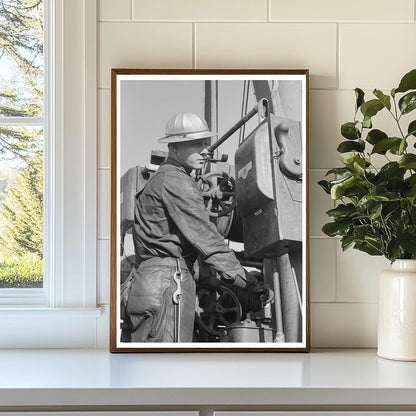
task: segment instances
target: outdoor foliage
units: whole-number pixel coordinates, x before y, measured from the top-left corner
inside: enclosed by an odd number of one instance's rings
[[[41,259],[43,256],[43,184],[42,171],[41,166],[35,166],[43,161],[36,161],[32,161],[28,167],[20,169],[14,184],[8,186],[6,195],[0,206],[0,245],[2,248],[2,252],[8,255],[22,255],[28,252],[36,254]]]
[[[2,70],[0,74],[0,116],[17,117],[27,117],[42,116],[43,112],[43,31],[42,0],[0,0],[0,63],[8,71]],[[19,129],[15,129],[8,126],[0,126],[0,154],[3,158],[8,159],[17,157],[27,162],[34,152],[36,153],[41,146],[36,137],[26,135],[21,133]]]
[[[37,287],[42,285],[43,229],[43,133],[39,128],[13,125],[12,121],[9,125],[0,125],[0,171],[14,169],[14,181],[8,181],[7,186],[0,194],[0,287]],[[12,117],[27,118],[29,126],[31,117],[43,117],[43,19],[42,0],[0,0],[0,117]]]
[[[30,253],[26,253],[21,256],[0,256],[0,288],[33,288],[42,287],[43,283],[43,267],[42,260],[36,255]]]
[[[341,128],[341,134],[346,140],[340,143],[337,149],[343,167],[329,170],[326,175],[335,174],[337,179],[320,181],[319,185],[335,200],[339,201],[337,207],[326,212],[334,221],[324,225],[322,231],[330,237],[340,236],[343,250],[352,247],[372,255],[382,255],[391,261],[398,259],[416,259],[416,159],[414,139],[416,135],[416,120],[404,123],[402,117],[416,110],[416,69],[413,69],[402,78],[397,88],[393,88],[388,95],[377,89],[373,91],[374,98],[365,101],[365,92],[359,88],[355,89],[356,99],[354,120],[343,124]],[[387,133],[374,127],[372,118],[381,111],[388,112],[395,121],[396,131]],[[382,166],[377,168],[373,160],[381,154],[387,162]]]

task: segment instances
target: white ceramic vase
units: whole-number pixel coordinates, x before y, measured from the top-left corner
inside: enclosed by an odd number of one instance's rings
[[[416,361],[416,260],[396,260],[391,266],[391,268],[381,273],[379,281],[378,324],[378,356],[388,359],[406,361]]]

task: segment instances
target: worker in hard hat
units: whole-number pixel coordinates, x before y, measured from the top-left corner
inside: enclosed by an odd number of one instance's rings
[[[195,113],[178,113],[167,122],[165,136],[157,141],[168,144],[169,153],[166,160],[136,198],[133,238],[138,269],[133,280],[127,304],[127,313],[131,322],[131,342],[192,342],[195,309],[196,293],[193,265],[197,257],[214,269],[222,278],[239,287],[258,293],[263,293],[267,299],[271,299],[271,291],[262,283],[245,271],[210,219],[205,207],[201,191],[190,174],[194,169],[202,169],[206,162],[207,148],[210,139],[216,135],[209,129],[205,120]]]

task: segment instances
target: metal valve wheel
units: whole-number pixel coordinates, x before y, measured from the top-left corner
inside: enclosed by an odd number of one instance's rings
[[[235,180],[225,172],[212,172],[198,178],[198,184],[202,192],[207,210],[211,218],[212,217],[221,217],[230,214],[234,209],[236,205],[235,192]]]
[[[236,295],[231,290],[224,286],[220,285],[215,290],[203,289],[197,290],[197,295],[199,306],[199,313],[195,313],[196,323],[199,329],[215,336],[219,336],[227,328],[233,324],[241,321],[242,313],[241,305]]]

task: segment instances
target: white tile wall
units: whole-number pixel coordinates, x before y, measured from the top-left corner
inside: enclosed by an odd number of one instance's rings
[[[337,64],[336,57],[337,35],[337,25],[332,23],[318,24],[259,23],[201,23],[196,26],[196,63],[198,68],[310,68],[310,81],[312,88],[335,88],[337,82],[336,75]]]
[[[200,21],[213,20],[246,20],[250,21],[257,20],[261,20],[266,21],[268,16],[268,0],[200,0],[196,2],[195,0],[154,0],[150,1],[146,0],[133,0],[133,19],[138,20],[196,20]]]
[[[101,168],[109,168],[111,165],[111,90],[109,89],[98,90],[97,108],[98,114],[98,124],[97,129],[100,140],[98,141],[97,148],[97,165]]]
[[[332,179],[333,177],[328,178],[325,176],[326,170],[310,170],[309,175],[309,186],[310,196],[309,200],[310,204],[310,237],[324,237],[325,235],[321,229],[325,223],[329,222],[329,218],[325,213],[329,210],[335,207],[334,201],[329,196],[318,184],[319,181],[323,179]]]
[[[335,239],[318,238],[320,239],[311,239],[310,244],[310,298],[311,302],[335,302],[336,298],[336,254],[338,241]]]
[[[341,0],[336,2],[329,0],[232,0],[226,2],[218,0],[150,0],[99,0],[98,45],[98,118],[99,141],[98,156],[98,297],[100,302],[106,304],[109,298],[110,172],[110,71],[111,67],[185,68],[310,68],[310,190],[311,339],[313,347],[371,347],[376,345],[377,295],[377,274],[389,264],[384,259],[353,251],[341,252],[338,240],[327,238],[320,229],[327,220],[324,212],[335,205],[315,183],[324,177],[325,170],[339,164],[336,148],[340,138],[339,130],[342,123],[354,119],[354,87],[361,87],[369,96],[374,88],[389,90],[397,85],[401,76],[410,69],[416,67],[415,0]],[[375,127],[392,132],[392,120],[385,114],[375,118]],[[101,328],[97,343],[107,343],[105,328]]]
[[[378,274],[389,267],[389,261],[380,256],[370,256],[363,252],[356,250],[346,250],[344,253],[338,243],[337,248],[337,283],[336,300],[339,302],[377,302],[378,288]]]
[[[98,20],[130,20],[131,16],[131,0],[116,0],[118,1],[110,0],[99,0],[98,5]]]
[[[97,298],[99,304],[104,304],[108,303],[110,295],[110,241],[107,237],[107,239],[99,239],[97,243],[97,273],[98,277],[97,288]]]
[[[402,75],[416,66],[416,27],[415,23],[407,24],[396,24],[392,23],[374,24],[340,24],[340,88],[352,89],[358,86],[372,90],[376,87],[380,89],[390,89],[397,86]]]
[[[373,347],[376,345],[377,331],[377,304],[355,303],[311,303],[311,344],[315,347],[349,347],[353,348],[362,347]]]
[[[97,214],[98,228],[97,226],[98,237],[103,238],[110,238],[110,223],[111,201],[111,188],[110,183],[111,177],[111,173],[110,169],[99,169],[97,176],[98,202],[98,210]]]
[[[330,0],[316,0],[312,1],[302,0],[271,0],[271,18],[274,20],[296,20],[321,21],[319,20],[340,21],[350,20],[359,21],[413,21],[414,11],[414,0],[397,0],[393,3],[389,0],[340,0],[336,1]]]
[[[98,84],[100,88],[110,88],[111,68],[192,68],[192,58],[193,30],[192,23],[168,23],[100,22],[99,27],[98,64]]]

